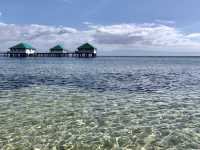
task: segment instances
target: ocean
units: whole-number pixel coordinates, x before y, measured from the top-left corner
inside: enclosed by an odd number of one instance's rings
[[[0,149],[11,150],[66,150],[70,149],[77,150],[147,150],[185,150],[200,149],[200,57],[100,57],[88,59],[80,58],[11,58],[2,57],[0,60]]]

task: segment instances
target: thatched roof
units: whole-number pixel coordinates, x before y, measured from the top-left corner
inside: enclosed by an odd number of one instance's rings
[[[56,45],[56,46],[50,49],[51,50],[64,50],[64,47],[61,45]]]
[[[30,45],[26,43],[20,43],[10,48],[11,49],[36,49]]]
[[[87,50],[92,50],[97,49],[95,47],[88,43],[86,43],[84,44],[79,47],[78,46],[78,50],[84,50],[82,49]]]

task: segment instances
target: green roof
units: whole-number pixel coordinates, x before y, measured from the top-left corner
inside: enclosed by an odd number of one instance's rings
[[[10,48],[11,49],[15,48],[16,49],[36,49],[34,48],[30,45],[26,43],[20,43]]]
[[[88,43],[86,43],[84,44],[79,47],[78,46],[78,50],[83,49],[97,49],[95,47]]]
[[[64,47],[61,45],[56,45],[56,46],[50,49],[51,50],[64,50]]]

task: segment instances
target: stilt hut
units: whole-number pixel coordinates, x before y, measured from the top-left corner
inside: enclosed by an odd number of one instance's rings
[[[86,43],[84,44],[77,48],[79,49],[75,52],[79,54],[79,57],[84,57],[82,56],[87,57],[93,56],[91,57],[96,57],[97,49],[95,47],[88,43]]]
[[[36,49],[30,45],[26,43],[20,43],[16,45],[12,47],[11,47],[9,52],[11,56],[21,57],[33,55],[34,54]]]
[[[65,50],[63,46],[61,45],[56,45],[56,46],[50,49],[49,52],[52,53],[63,53]]]

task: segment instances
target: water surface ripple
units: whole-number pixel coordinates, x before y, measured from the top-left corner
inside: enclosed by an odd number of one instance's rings
[[[156,150],[188,149],[200,149],[200,62],[200,58],[196,57],[132,57],[124,58],[112,57],[110,58],[104,57],[92,59],[58,58],[26,58],[22,59],[0,58],[0,149],[10,150],[23,149],[48,150],[79,149],[83,150],[94,149],[114,149]]]

